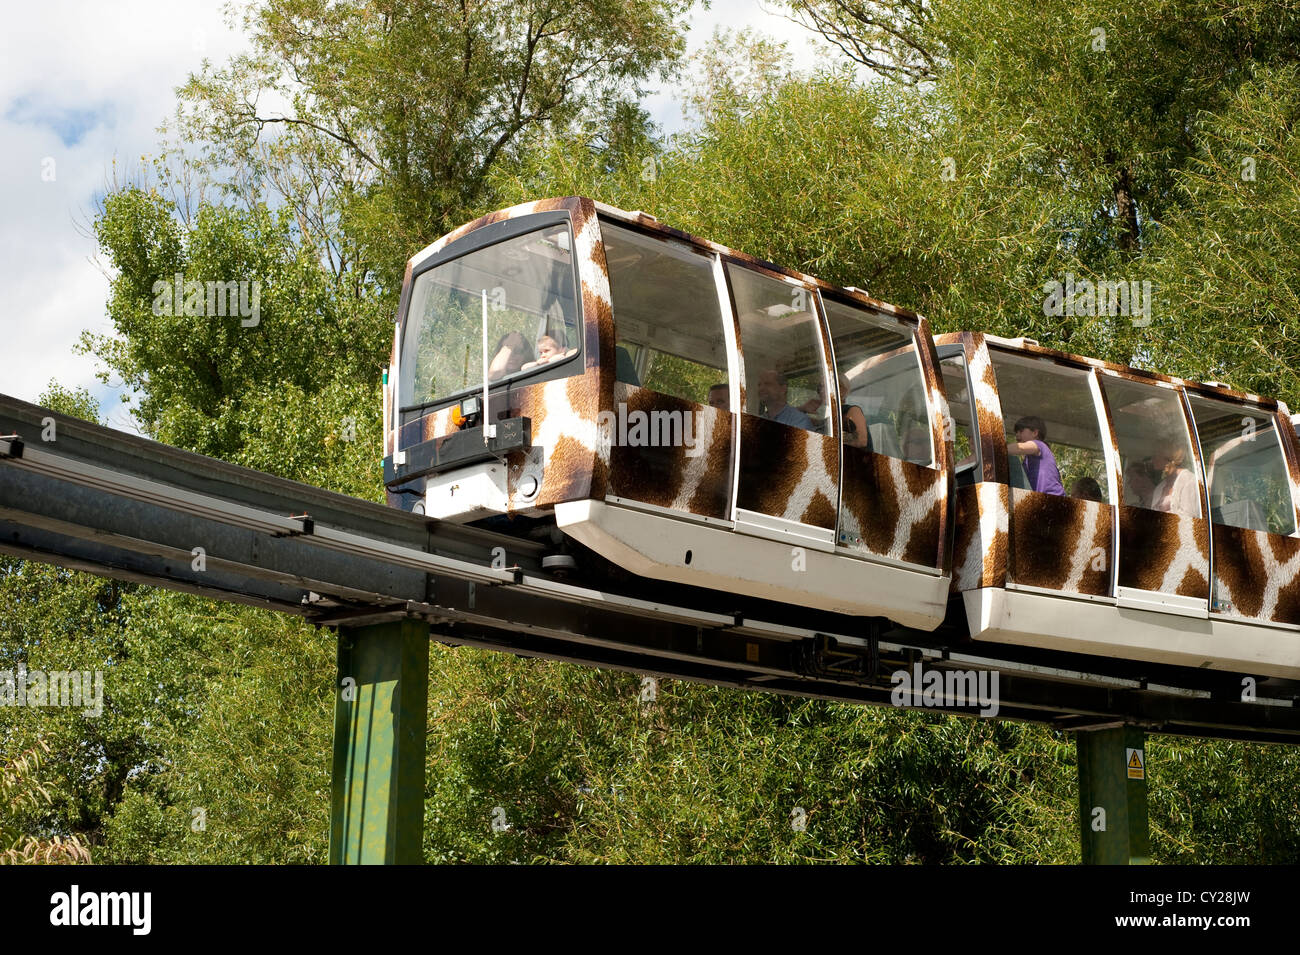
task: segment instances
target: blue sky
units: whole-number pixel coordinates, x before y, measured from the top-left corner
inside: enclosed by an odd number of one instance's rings
[[[1,392],[34,402],[52,379],[67,387],[86,386],[101,401],[101,412],[115,428],[132,429],[128,409],[119,401],[120,383],[100,384],[94,358],[74,352],[82,331],[110,333],[105,307],[109,278],[88,231],[96,202],[116,179],[128,178],[159,145],[157,129],[174,108],[174,90],[206,57],[219,64],[246,46],[242,33],[227,26],[218,3],[189,0],[48,0],[6,9],[6,29],[0,33],[0,139],[8,147],[0,153],[0,274],[7,303],[0,318]],[[789,42],[799,66],[812,64],[811,36],[756,0],[715,0],[709,10],[697,9],[691,20],[690,45],[693,51],[707,41],[716,27],[752,27]],[[646,102],[654,120],[670,131],[681,124],[681,106],[671,89],[659,89]]]

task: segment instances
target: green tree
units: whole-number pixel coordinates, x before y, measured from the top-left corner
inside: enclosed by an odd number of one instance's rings
[[[333,228],[321,229],[323,242],[354,251],[356,268],[374,271],[392,292],[407,256],[495,200],[487,188],[493,166],[516,157],[534,134],[584,122],[626,134],[642,125],[645,114],[632,105],[642,82],[656,75],[666,77],[684,48],[684,17],[693,0],[535,0],[476,4],[374,0],[329,4],[316,0],[263,0],[244,18],[254,49],[221,69],[205,69],[182,90],[185,137],[204,144],[211,162],[249,171],[259,185],[287,156],[262,147],[263,137],[285,127],[293,131],[288,146],[295,160],[331,173],[346,169],[345,189],[334,189],[319,175],[306,182],[279,175],[278,184],[293,183],[286,198],[297,209],[314,205],[303,197],[325,197],[330,215],[341,217],[343,241]],[[268,109],[267,99],[284,104],[284,109]]]
[[[261,205],[247,212],[224,206],[203,205],[188,232],[175,218],[175,206],[156,192],[131,187],[107,197],[95,224],[97,238],[115,268],[108,307],[116,335],[83,335],[83,347],[94,352],[140,399],[135,414],[149,435],[174,445],[370,497],[377,495],[379,447],[379,377],[391,343],[391,324],[372,300],[357,298],[338,286],[308,248],[297,242],[287,209],[273,212]],[[257,291],[255,316],[209,314],[206,294],[196,314],[183,314],[191,296],[185,282],[203,290],[211,283],[244,282]],[[179,275],[183,294],[172,291]]]
[[[1224,109],[1201,121],[1197,154],[1177,176],[1178,207],[1164,219],[1152,251],[1154,279],[1169,306],[1152,326],[1162,369],[1196,379],[1225,381],[1240,389],[1281,398],[1300,409],[1300,348],[1296,318],[1300,313],[1300,192],[1300,142],[1294,132],[1300,113],[1300,66],[1259,70],[1236,90]]]

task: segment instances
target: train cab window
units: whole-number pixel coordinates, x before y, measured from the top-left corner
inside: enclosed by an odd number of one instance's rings
[[[1106,376],[1102,380],[1117,438],[1123,487],[1122,498],[1125,506],[1167,511],[1193,517],[1202,516],[1193,452],[1179,393],[1173,389]]]
[[[746,413],[822,434],[832,434],[827,382],[819,323],[811,290],[789,284],[728,262],[726,268],[739,321],[747,401]]]
[[[1087,500],[1110,501],[1105,453],[1089,371],[1048,360],[990,349],[1004,421],[1011,485],[1038,492]]]
[[[616,380],[704,405],[709,403],[710,390],[720,384],[717,394],[723,393],[728,382],[728,364],[721,308],[711,258],[679,243],[652,238],[602,219],[601,230],[609,276],[615,332]]]
[[[1209,489],[1211,518],[1214,523],[1289,536],[1295,531],[1294,509],[1288,470],[1272,416],[1247,406],[1188,394],[1197,430]]]
[[[571,375],[582,372],[581,361],[569,361],[581,352],[581,336],[571,238],[568,224],[549,226],[487,246],[436,266],[415,276],[406,318],[401,365],[402,406],[429,404],[483,386],[483,324],[486,319],[489,353],[488,379],[493,382],[539,374],[563,365]]]
[[[867,436],[849,433],[846,424],[844,440],[845,447],[868,447],[875,453],[904,459],[926,466],[933,466],[934,457],[924,378],[911,330],[864,308],[823,298],[839,377],[841,410],[844,420],[854,423],[860,416],[851,409],[857,409],[866,425]]]

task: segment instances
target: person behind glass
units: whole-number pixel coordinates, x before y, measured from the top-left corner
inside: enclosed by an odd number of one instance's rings
[[[1090,501],[1103,502],[1102,490],[1098,481],[1090,476],[1084,476],[1077,479],[1071,487],[1070,496]]]
[[[1040,416],[1028,415],[1016,421],[1014,427],[1015,441],[1008,442],[1008,453],[1024,457],[1024,467],[1030,490],[1064,497],[1065,492],[1054,455],[1046,443],[1046,424]]]
[[[719,383],[711,386],[708,393],[708,404],[715,409],[729,411],[729,386],[725,383]]]
[[[840,374],[838,378],[841,402],[841,413],[845,445],[862,449],[868,451],[872,451],[871,438],[861,400],[849,398],[850,384],[846,374]]]
[[[1140,460],[1132,460],[1123,474],[1124,505],[1148,508],[1151,507],[1156,482],[1152,480],[1151,457]]]
[[[489,380],[497,380],[521,370],[525,364],[533,361],[532,349],[527,340],[520,332],[516,331],[503,335],[497,344],[495,353],[488,369]]]
[[[850,384],[847,375],[842,373],[838,377],[844,445],[871,450],[871,441],[864,412],[860,399],[849,398]],[[827,401],[826,386],[825,381],[817,385],[817,395],[804,402],[798,409],[811,417],[821,410]]]
[[[805,413],[787,404],[788,392],[788,384],[780,373],[774,369],[769,369],[760,373],[757,383],[757,387],[762,417],[788,425],[809,430],[815,430],[811,420]]]
[[[541,335],[537,341],[537,360],[539,364],[549,362],[563,356],[563,351],[556,340],[548,335]]]
[[[1176,444],[1169,444],[1164,446],[1152,456],[1152,466],[1159,470],[1162,480],[1154,489],[1151,500],[1151,509],[1193,517],[1200,517],[1200,493],[1196,478],[1186,466],[1187,449]]]
[[[823,379],[817,385],[816,394],[797,407],[797,410],[802,412],[808,416],[810,421],[814,422],[814,427],[824,433],[829,433],[830,424],[821,411],[828,404],[827,385]]]
[[[576,353],[576,349],[566,352],[554,338],[548,335],[542,335],[537,340],[537,360],[526,362],[521,366],[521,370],[526,370],[568,357],[572,354]]]

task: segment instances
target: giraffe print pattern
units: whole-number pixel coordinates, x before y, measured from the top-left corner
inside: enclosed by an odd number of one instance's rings
[[[880,556],[900,561],[939,568],[944,558],[941,548],[948,487],[948,473],[900,459],[867,452],[862,449],[846,448],[844,462],[844,499],[840,515],[838,543],[850,550],[868,556]]]
[[[740,472],[737,507],[826,529],[835,529],[838,495],[839,447],[835,439],[817,433],[744,413],[741,423]]]
[[[1212,528],[1215,563],[1215,583],[1214,610],[1236,617],[1294,624],[1300,624],[1300,539],[1217,524]]]
[[[1111,506],[1105,503],[1045,494],[1014,487],[1011,491],[1012,508],[1011,513],[1012,542],[1009,576],[1012,582],[1075,593],[1104,596],[1110,594],[1112,535]]]
[[[1001,440],[1005,433],[1004,422],[994,369],[982,334],[961,335],[967,343],[968,373],[977,417],[980,437],[983,480],[1009,484],[1009,465],[1005,441]]]
[[[938,524],[933,534],[938,550],[932,565],[946,574],[952,572],[953,554],[950,539],[953,533],[951,504],[955,491],[955,442],[956,430],[949,406],[936,348],[928,321],[920,318],[915,339],[925,381],[929,409],[933,409],[931,420],[934,471],[943,476],[941,484],[937,489],[940,496],[937,511]]]
[[[1009,546],[1010,490],[1006,485],[991,482],[982,482],[957,489],[956,539],[954,549],[954,571],[951,588],[952,593],[988,587],[1002,587],[1006,584]]]
[[[731,477],[733,415],[728,412],[620,382],[615,387],[614,425],[619,428],[619,419],[636,421],[631,416],[638,415],[663,437],[663,426],[654,427],[655,415],[674,414],[682,429],[690,422],[694,448],[687,448],[684,441],[666,446],[632,445],[615,441],[618,436],[602,434],[602,440],[611,443],[611,493],[617,496],[695,514],[723,519],[728,517]]]
[[[1209,597],[1209,528],[1205,519],[1123,505],[1120,509],[1120,546],[1118,582],[1120,586],[1205,599]]]

